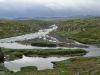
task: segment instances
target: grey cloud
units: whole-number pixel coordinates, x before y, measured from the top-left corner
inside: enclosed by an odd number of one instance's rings
[[[0,0],[0,17],[34,17],[38,16],[36,17],[51,16],[67,16],[65,17],[70,16],[79,16],[82,15],[80,16],[84,15],[82,16],[87,15],[100,15],[100,8],[99,10],[100,5],[100,1],[98,0],[69,0],[71,1],[67,0]]]

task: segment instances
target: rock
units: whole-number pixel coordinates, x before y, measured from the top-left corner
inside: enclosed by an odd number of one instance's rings
[[[0,63],[4,63],[4,54],[1,49],[0,47]]]

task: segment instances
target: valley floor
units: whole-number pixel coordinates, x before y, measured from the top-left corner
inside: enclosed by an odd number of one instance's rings
[[[82,49],[59,49],[47,49],[43,50],[35,49],[28,50],[30,49],[24,50],[26,49],[7,49],[3,48],[3,51],[5,55],[6,59],[7,60],[11,60],[15,59],[22,58],[23,55],[30,56],[36,55],[43,56],[55,55],[59,55],[64,56],[62,55],[67,55],[71,56],[72,55],[77,56],[79,57],[74,57],[70,59],[58,62],[53,62],[54,66],[54,69],[40,70],[40,71],[35,67],[30,66],[21,68],[21,71],[19,71],[15,73],[6,69],[4,66],[4,64],[0,64],[0,75],[100,75],[100,57],[83,57],[79,55],[83,55],[88,52]],[[48,35],[48,36],[51,35],[55,37],[61,41],[68,44],[70,43],[72,44],[74,40],[86,44],[98,44],[99,47],[100,41],[100,17],[92,17],[94,18],[80,19],[68,20],[60,21],[56,21],[55,24],[59,27],[57,28],[59,29],[55,30],[49,34]],[[54,20],[53,22],[49,21],[35,21],[31,20],[23,21],[24,20],[17,21],[19,20],[13,21],[6,21],[0,20],[0,39],[6,38],[14,36],[17,36],[25,34],[32,33],[38,31],[38,30],[43,28],[44,29],[49,26],[49,25],[54,24]],[[32,42],[30,39],[31,42],[29,42],[30,44],[34,46],[34,45],[39,46],[55,46],[55,43],[41,42],[42,43],[36,41]],[[21,43],[29,41],[29,40],[25,41],[21,41]],[[19,43],[20,43],[20,41],[16,41]],[[94,47],[94,51],[96,51],[95,49]],[[14,42],[10,42],[11,44],[12,43]],[[3,44],[2,41],[1,43]],[[6,43],[10,44],[7,42]],[[99,52],[98,50],[97,52]],[[69,40],[71,41],[68,41]]]

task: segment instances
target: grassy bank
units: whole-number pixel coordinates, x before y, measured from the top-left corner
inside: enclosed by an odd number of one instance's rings
[[[58,48],[60,49],[41,49],[43,50],[39,49],[28,49],[30,50],[26,49],[22,49],[24,50],[20,49],[19,50],[13,49],[3,49],[4,54],[7,56],[9,56],[9,59],[13,59],[20,58],[24,55],[27,56],[36,56],[34,55],[38,56],[36,55],[41,56],[47,56],[56,55],[60,55],[73,56],[80,56],[86,54],[86,51],[81,49],[62,49]]]
[[[50,27],[48,26],[54,23],[46,21],[32,20],[0,20],[0,39],[3,38],[15,36],[26,34],[35,32],[39,30],[40,29],[44,29],[48,27]]]
[[[50,42],[46,41],[39,42],[41,41],[37,42],[35,42],[31,43],[32,46],[36,46],[43,47],[56,47],[58,45],[55,43]]]
[[[21,71],[15,73],[11,73],[8,75],[100,75],[100,57],[96,57],[92,58],[93,57],[89,58],[78,57],[76,58],[72,58],[68,60],[63,60],[65,61],[58,62],[54,64],[54,69],[50,70],[47,70],[37,71],[35,67],[26,67],[21,69]]]
[[[72,20],[64,21],[60,21],[58,24],[59,27],[57,33],[59,35],[62,37],[72,39],[78,41],[82,43],[89,44],[100,44],[100,17],[96,17],[96,18],[80,19]]]

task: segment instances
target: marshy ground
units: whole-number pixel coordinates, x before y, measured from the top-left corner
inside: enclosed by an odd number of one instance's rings
[[[96,45],[99,47],[100,42],[100,17],[92,17],[90,18],[74,19],[70,20],[58,21],[50,21],[26,20],[9,20],[3,21],[5,20],[0,20],[0,37],[1,39],[6,38],[12,37],[13,36],[17,36],[30,33],[36,32],[40,29],[42,29],[46,28],[50,25],[52,24],[56,24],[58,27],[58,29],[50,33],[49,36],[55,37],[56,38],[60,41],[64,43],[64,46],[60,43],[62,47],[69,47],[67,46],[73,47],[77,45],[79,46],[76,47],[84,47],[84,45],[80,46],[79,43],[76,44],[75,41],[82,43],[86,44],[85,48],[88,45]],[[23,55],[30,56],[44,56],[42,57],[53,56],[51,55],[56,56],[77,56],[79,57],[74,57],[70,59],[58,62],[53,62],[54,66],[54,69],[48,70],[50,69],[44,70],[42,70],[38,71],[36,67],[32,67],[32,66],[22,68],[21,71],[16,72],[16,73],[9,71],[5,68],[3,64],[0,64],[0,73],[3,74],[4,74],[5,71],[5,75],[100,75],[100,58],[98,53],[98,56],[94,55],[91,52],[92,56],[91,54],[92,57],[88,56],[89,57],[82,57],[79,55],[84,55],[88,50],[85,51],[84,49],[60,49],[62,48],[54,49],[17,49],[12,49],[2,48],[3,51],[6,57],[6,60],[12,60],[22,58]],[[15,41],[22,44],[28,43],[27,44],[34,46],[51,47],[55,47],[59,44],[55,43],[47,42],[41,41],[43,42],[37,42],[37,40],[27,40],[25,41]],[[94,49],[94,53],[96,48],[94,48],[93,48],[92,51]],[[100,49],[98,47],[98,51]],[[96,52],[100,52],[100,51],[99,51]],[[12,41],[11,43],[13,43]]]

